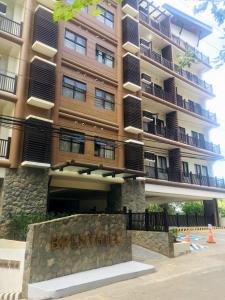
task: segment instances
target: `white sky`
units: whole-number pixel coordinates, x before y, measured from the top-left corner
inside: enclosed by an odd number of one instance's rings
[[[211,141],[215,143],[221,145],[221,151],[225,156],[225,65],[219,69],[214,68],[205,74],[204,77],[205,80],[213,85],[214,95],[215,93],[216,97],[208,101],[207,106],[210,111],[216,112],[218,121],[220,124],[220,128],[214,129],[211,132]],[[194,15],[193,10],[194,5],[198,1],[190,0],[156,0],[155,3],[162,4],[167,3],[184,12],[192,16],[213,27],[213,34],[207,37],[200,42],[200,49],[202,52],[210,57],[211,61],[217,56],[222,44],[225,43],[225,40],[221,40],[220,38],[223,34],[222,28],[218,27],[209,11],[200,14]],[[214,165],[215,176],[221,177],[225,177],[225,161],[219,161]]]

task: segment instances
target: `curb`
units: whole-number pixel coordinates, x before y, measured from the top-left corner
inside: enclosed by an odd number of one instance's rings
[[[11,293],[1,293],[0,296],[0,300],[17,300],[21,299],[22,293],[20,292],[15,292]]]

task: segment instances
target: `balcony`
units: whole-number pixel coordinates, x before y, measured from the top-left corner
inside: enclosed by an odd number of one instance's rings
[[[208,176],[203,176],[199,174],[193,174],[192,172],[184,173],[175,173],[170,170],[170,168],[165,169],[157,168],[149,166],[145,166],[146,177],[154,179],[167,180],[167,181],[178,182],[194,185],[213,187],[221,188],[225,189],[225,182],[223,178],[212,177]]]
[[[11,138],[10,137],[7,139],[0,139],[0,158],[3,158],[8,159],[9,157],[10,146],[11,142]]]
[[[124,13],[132,16],[135,17],[137,16],[139,12],[138,11],[138,1],[136,0],[123,0],[122,3],[122,10]]]
[[[146,93],[150,94],[167,101],[173,103],[173,93],[167,92],[152,83],[152,82],[148,84],[144,82],[142,82],[142,91]]]
[[[197,114],[201,116],[214,123],[218,123],[217,122],[216,114],[202,108],[199,104],[189,100],[188,101],[184,99],[183,98],[182,96],[177,94],[176,99],[177,97],[177,104],[178,106],[183,108],[189,111]]]
[[[0,90],[6,92],[14,94],[16,94],[17,77],[18,76],[11,77],[13,76],[8,76],[0,73]]]
[[[197,49],[186,42],[179,37],[173,34],[171,34],[170,29],[163,25],[163,24],[156,22],[151,19],[150,18],[146,12],[142,10],[141,6],[139,9],[139,19],[154,29],[158,31],[164,35],[177,45],[181,47],[184,51],[187,50],[188,50],[194,53],[198,60],[208,65],[210,64],[210,62],[209,57],[205,55]]]
[[[206,64],[209,65],[210,63],[209,57],[205,55],[197,49],[189,44],[185,41],[183,40],[179,37],[173,34],[171,35],[172,41],[185,50],[191,51],[191,52],[195,54],[196,58]]]
[[[160,126],[149,123],[146,129],[146,126],[144,126],[144,131],[148,133],[163,137],[171,140],[180,142],[184,144],[216,153],[216,154],[220,154],[220,145],[216,145],[210,142],[208,142],[203,139],[196,138],[182,133],[178,130],[173,130],[169,129],[165,126]]]
[[[17,37],[21,37],[22,35],[22,27],[21,23],[18,23],[12,20],[7,18],[4,16],[0,15],[0,31],[2,31]]]
[[[206,91],[206,92],[211,93],[213,92],[212,87],[213,86],[207,83],[206,82],[190,72],[183,69],[178,66],[179,65],[174,64],[170,61],[169,61],[162,57],[162,55],[156,52],[146,48],[145,46],[141,45],[140,46],[140,50],[141,54],[143,54],[156,62],[173,71],[179,75],[195,84]]]
[[[161,23],[154,21],[150,18],[147,12],[141,7],[139,7],[139,17],[140,21],[142,21],[151,27],[162,33],[168,37],[170,38],[171,37],[170,28],[169,28],[165,26]]]

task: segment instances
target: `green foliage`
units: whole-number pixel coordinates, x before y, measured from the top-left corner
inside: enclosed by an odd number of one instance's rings
[[[223,200],[218,200],[217,204],[218,202],[218,210],[221,217],[225,217],[225,199]]]
[[[91,6],[92,8],[92,15],[95,16],[101,14],[101,10],[97,9],[97,5],[102,1],[98,0],[74,0],[72,4],[67,3],[66,0],[59,0],[55,2],[54,3],[54,12],[53,17],[55,22],[62,21],[60,20],[66,21],[70,20],[74,17],[81,12],[82,8],[88,7]],[[121,3],[121,0],[117,0],[118,3]]]
[[[146,208],[150,211],[148,212],[163,212],[163,208],[158,204],[152,203],[148,203]]]
[[[185,202],[181,204],[181,209],[183,213],[192,215],[196,214],[200,215],[203,214],[204,210],[203,205],[203,203],[199,201],[193,201],[191,202]]]
[[[9,227],[9,238],[14,240],[18,240],[25,241],[26,239],[27,234],[28,230],[28,226],[31,224],[38,223],[57,218],[63,217],[66,216],[62,214],[58,215],[52,214],[30,213],[32,214],[24,214],[12,215],[10,219],[8,227]]]
[[[178,63],[177,61],[177,63],[179,67],[183,69],[188,68],[190,68],[192,63],[196,63],[197,61],[196,55],[192,52],[188,50],[182,55],[178,55],[177,58]]]
[[[222,26],[221,31],[223,31],[223,36],[222,34],[221,39],[225,39],[225,1],[223,0],[196,0],[197,4],[194,8],[194,12],[196,13],[200,13],[205,11],[209,9],[211,13],[218,26]],[[221,50],[219,51],[219,55],[215,58],[214,63],[215,63],[217,68],[221,66],[225,63],[225,45],[223,45]]]

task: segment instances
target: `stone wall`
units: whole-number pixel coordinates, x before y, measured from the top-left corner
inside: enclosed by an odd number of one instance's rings
[[[121,215],[98,215],[76,215],[37,224],[30,225],[27,240],[26,257],[24,275],[24,295],[26,295],[28,283],[32,283],[87,270],[111,265],[127,261],[132,260],[131,241],[131,237],[127,235],[125,216]]]
[[[145,185],[143,181],[133,180],[128,180],[123,183],[124,184],[118,185],[112,185],[111,188],[111,192],[109,193],[109,197],[108,202],[109,206],[112,211],[117,211],[121,210],[126,206],[128,210],[130,209],[134,212],[144,212],[146,207],[145,196]]]
[[[160,253],[169,257],[174,257],[174,250],[173,246],[174,240],[172,233],[164,232],[143,231],[130,231],[131,233],[132,239],[132,243],[143,247],[156,252]]]
[[[48,182],[48,174],[46,170],[39,169],[35,168],[28,168],[23,167],[16,169],[7,169],[6,172],[2,188],[2,198],[1,215],[2,221],[9,219],[10,215],[22,213],[37,213],[35,212],[45,213],[47,206]]]

